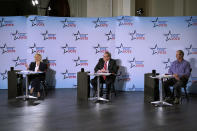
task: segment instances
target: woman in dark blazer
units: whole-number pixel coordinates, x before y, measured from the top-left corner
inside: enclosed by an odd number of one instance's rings
[[[30,78],[31,83],[31,87],[30,94],[34,93],[33,92],[33,91],[37,92],[37,96],[39,99],[40,95],[40,81],[45,78],[45,73],[47,69],[47,65],[46,64],[42,62],[42,58],[41,54],[35,54],[34,58],[35,60],[35,62],[31,62],[29,66],[27,65],[26,64],[27,69],[32,71],[39,72],[43,72],[42,74],[36,75],[32,75]]]

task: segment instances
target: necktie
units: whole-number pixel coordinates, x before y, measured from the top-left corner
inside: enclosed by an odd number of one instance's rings
[[[107,70],[107,62],[105,62],[104,65],[104,70]],[[106,78],[106,76],[103,76],[104,81]]]

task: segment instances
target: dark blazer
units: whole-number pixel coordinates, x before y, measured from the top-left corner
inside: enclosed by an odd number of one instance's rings
[[[110,59],[109,61],[108,68],[109,73],[113,73],[116,74],[117,72],[117,68],[116,61],[114,59]],[[105,62],[104,62],[103,58],[100,58],[99,61],[95,67],[94,70],[96,72],[99,70],[103,69],[104,65]],[[109,78],[115,79],[115,75],[111,75],[107,77],[107,78],[111,77]]]
[[[46,72],[47,68],[47,65],[45,63],[41,62],[40,61],[39,70],[39,71]],[[29,70],[34,71],[36,66],[36,62],[31,62],[29,68]]]

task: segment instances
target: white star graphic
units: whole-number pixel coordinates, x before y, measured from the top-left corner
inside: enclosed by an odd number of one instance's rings
[[[75,38],[75,40],[81,39],[80,38],[80,32],[78,30],[77,34],[74,34]]]
[[[129,61],[130,65],[131,64],[130,68],[132,68],[136,66],[136,61],[134,57],[133,60]]]
[[[109,38],[107,40],[113,39],[113,35],[111,29],[110,32],[108,34],[104,34]]]
[[[158,54],[158,48],[157,43],[154,48],[149,48],[153,51],[152,55],[157,54]]]
[[[75,65],[78,66],[80,65],[80,57],[79,57],[75,60],[73,61],[77,64]]]
[[[7,45],[5,43],[3,47],[0,47],[2,50],[2,54],[6,53],[7,51],[8,53],[7,49]]]

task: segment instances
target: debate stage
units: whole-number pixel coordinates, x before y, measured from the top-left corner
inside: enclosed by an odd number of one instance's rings
[[[189,130],[193,131],[197,129],[196,118],[197,120],[197,115],[196,111],[197,107],[197,96],[190,96],[190,101],[188,102],[184,99],[183,104],[177,105],[170,107],[155,107],[149,103],[144,102],[144,92],[118,92],[117,96],[112,98],[112,101],[108,103],[95,103],[91,101],[87,103],[81,102],[77,102],[77,89],[57,89],[53,91],[50,91],[48,95],[45,100],[37,101],[28,100],[30,101],[16,100],[17,99],[7,100],[7,90],[0,90],[0,130],[3,131],[71,131],[125,131],[154,131],[168,131],[166,130],[175,131],[180,131]]]

